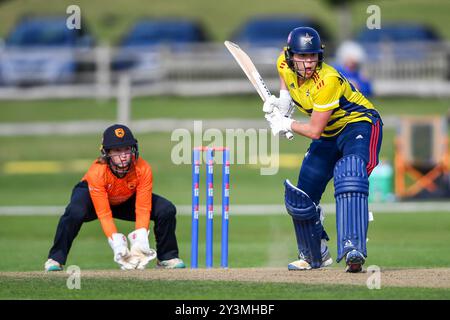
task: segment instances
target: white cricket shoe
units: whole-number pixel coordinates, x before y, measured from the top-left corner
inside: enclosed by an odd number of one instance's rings
[[[161,269],[181,269],[186,267],[184,263],[181,259],[177,258],[172,258],[174,259],[165,260],[161,261],[157,260],[156,268]]]
[[[293,270],[309,270],[312,268],[310,264],[305,260],[303,259],[299,259],[288,264],[288,270],[292,271]]]
[[[299,259],[288,264],[288,270],[308,270],[312,269],[311,265],[310,264],[302,253],[300,251],[299,258]],[[321,268],[329,266],[333,263],[333,259],[332,259],[327,246],[326,244],[326,240],[322,239],[321,243],[322,263],[320,267]]]
[[[295,270],[308,270],[312,269],[311,265],[304,259],[299,259],[288,264],[288,270],[292,271]],[[331,256],[329,256],[324,259],[324,257],[321,265],[320,268],[326,267],[331,265],[333,262],[333,258],[332,260]]]
[[[63,270],[63,266],[58,262],[52,259],[49,259],[45,262],[44,269],[46,272],[57,271],[61,271]]]

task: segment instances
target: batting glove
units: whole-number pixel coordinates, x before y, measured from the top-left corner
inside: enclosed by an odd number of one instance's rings
[[[136,265],[129,262],[130,254],[126,237],[120,233],[114,233],[108,240],[109,244],[114,252],[114,261],[119,264],[122,270],[128,270],[135,269]]]
[[[278,99],[276,96],[272,95],[266,100],[263,106],[263,112],[268,113],[272,113],[275,108],[279,109],[282,115],[285,115],[292,114],[291,104],[292,100],[288,91],[286,90],[280,90],[280,96]]]
[[[265,115],[266,120],[268,121],[272,131],[272,134],[275,136],[281,132],[282,133],[286,132],[291,131],[291,126],[294,121],[294,120],[288,117],[283,116],[278,108],[274,108],[273,112]]]
[[[150,248],[149,243],[148,236],[148,232],[146,228],[141,228],[132,232],[127,236],[130,241],[131,247],[130,251],[131,255],[131,262],[136,264],[136,269],[144,269],[147,264],[152,260],[156,258],[156,251]]]

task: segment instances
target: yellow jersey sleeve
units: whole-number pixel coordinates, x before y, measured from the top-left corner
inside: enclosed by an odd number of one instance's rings
[[[337,77],[333,76],[329,76],[324,79],[317,85],[316,90],[312,93],[313,109],[314,111],[323,112],[335,109],[339,107],[340,98],[343,94],[343,89],[341,83]]]

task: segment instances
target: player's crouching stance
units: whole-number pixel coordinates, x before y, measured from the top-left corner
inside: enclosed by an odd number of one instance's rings
[[[123,125],[117,124],[109,127],[104,131],[101,150],[101,155],[91,166],[80,182],[73,189],[71,200],[59,222],[53,244],[45,264],[45,271],[58,271],[62,270],[73,242],[83,223],[99,219],[103,230],[113,251],[113,259],[123,270],[144,269],[151,260],[157,258],[157,268],[186,268],[183,262],[178,256],[178,247],[175,233],[176,223],[176,208],[170,201],[156,194],[152,194],[152,171],[150,166],[146,161],[139,157],[138,144],[129,128]],[[128,246],[127,237],[117,231],[113,218],[131,221],[135,221],[135,230],[127,236],[130,243],[130,250]],[[154,230],[157,251],[150,249],[148,237],[150,220],[154,221]]]
[[[382,140],[382,121],[380,115],[370,102],[343,76],[330,66],[323,62],[323,48],[318,31],[307,27],[300,27],[293,30],[288,37],[287,46],[277,60],[277,66],[280,78],[280,98],[273,96],[265,102],[263,109],[274,135],[282,132],[291,131],[309,138],[313,139],[301,165],[297,186],[292,185],[287,179],[285,183],[285,202],[288,213],[292,216],[300,258],[288,265],[288,270],[306,270],[329,266],[332,262],[326,243],[328,237],[323,226],[322,213],[319,204],[327,183],[334,177],[336,208],[337,240],[337,262],[345,259],[347,272],[360,272],[367,256],[366,240],[368,227],[368,177],[373,169],[378,163],[378,157]],[[300,111],[310,117],[309,123],[301,123],[292,119],[291,104],[295,104]]]

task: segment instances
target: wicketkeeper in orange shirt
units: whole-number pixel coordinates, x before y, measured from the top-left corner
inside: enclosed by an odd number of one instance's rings
[[[71,246],[83,223],[98,219],[113,251],[114,261],[118,263],[121,269],[144,269],[152,259],[157,258],[157,268],[185,268],[185,265],[178,255],[178,247],[175,233],[176,225],[176,207],[168,200],[158,195],[152,193],[152,173],[151,166],[143,159],[139,157],[137,141],[128,127],[120,124],[116,124],[109,127],[104,131],[101,149],[101,155],[91,166],[80,182],[73,189],[70,203],[61,217],[57,228],[53,246],[50,250],[45,266],[45,271],[59,271],[63,270]],[[118,232],[113,218],[131,221],[135,221],[135,230],[129,234],[130,248],[127,239],[124,234]],[[154,221],[154,230],[156,246],[156,251],[150,248],[148,239],[150,220]]]

